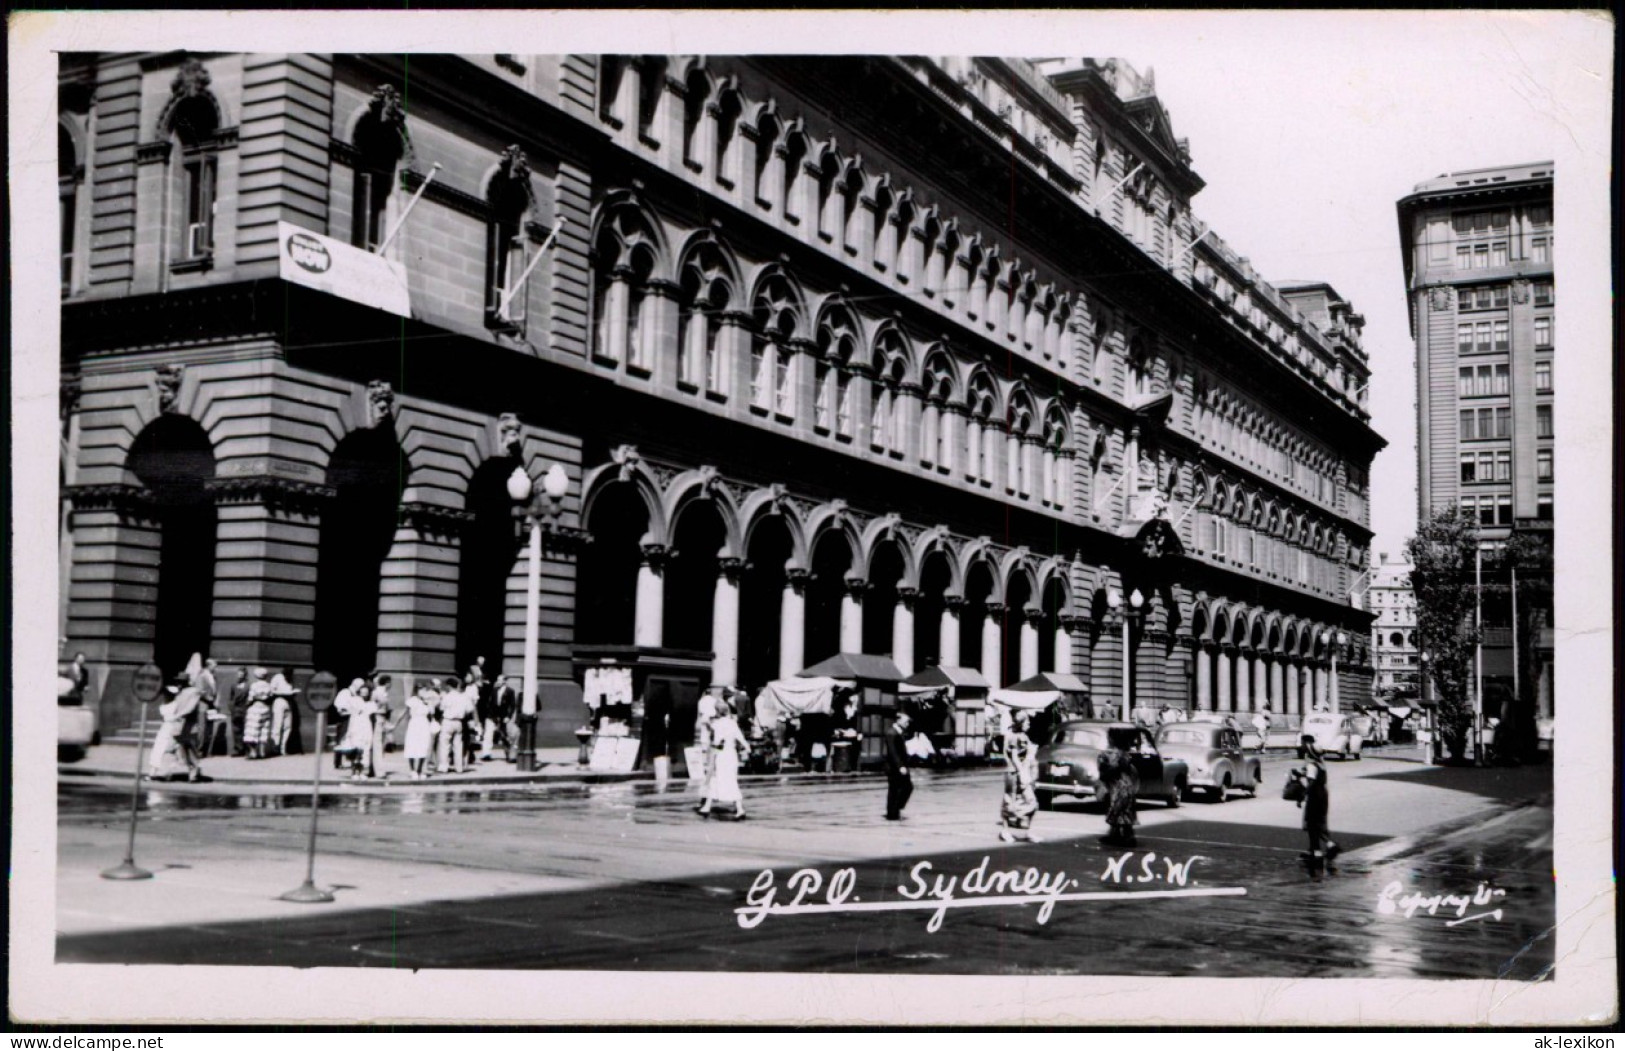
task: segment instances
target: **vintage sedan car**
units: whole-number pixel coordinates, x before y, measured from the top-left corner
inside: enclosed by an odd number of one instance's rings
[[[99,742],[98,718],[95,709],[85,706],[82,691],[68,668],[59,668],[58,722],[59,726],[58,751],[59,761],[73,761],[83,757],[87,747]]]
[[[1212,802],[1223,803],[1231,790],[1241,790],[1255,797],[1262,778],[1260,760],[1243,752],[1240,731],[1216,722],[1192,721],[1173,723],[1162,727],[1157,733],[1157,745],[1165,760],[1180,759],[1187,763],[1189,772],[1188,783],[1190,790],[1201,789]]]
[[[1041,809],[1050,810],[1059,796],[1085,801],[1104,801],[1106,791],[1099,778],[1099,756],[1112,743],[1130,755],[1140,780],[1137,798],[1162,800],[1170,807],[1177,807],[1189,789],[1189,771],[1185,760],[1161,756],[1151,731],[1130,723],[1075,720],[1061,724],[1051,741],[1038,749],[1035,791]]]
[[[1360,759],[1363,742],[1356,723],[1356,717],[1348,714],[1320,712],[1306,716],[1302,721],[1301,735],[1313,737],[1315,747],[1324,755],[1336,754],[1340,759]]]

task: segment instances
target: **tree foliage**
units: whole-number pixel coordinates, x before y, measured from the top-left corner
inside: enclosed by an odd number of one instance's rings
[[[1434,514],[1405,545],[1412,566],[1411,583],[1415,595],[1419,641],[1436,692],[1440,730],[1453,757],[1462,757],[1473,718],[1472,694],[1475,648],[1480,638],[1475,616],[1476,594],[1473,584],[1476,552],[1479,542],[1477,521],[1458,507],[1450,506]]]

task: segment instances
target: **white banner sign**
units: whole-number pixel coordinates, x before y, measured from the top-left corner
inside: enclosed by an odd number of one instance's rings
[[[283,279],[356,302],[405,317],[411,316],[407,277],[404,267],[373,253],[283,221],[278,224],[280,274]]]

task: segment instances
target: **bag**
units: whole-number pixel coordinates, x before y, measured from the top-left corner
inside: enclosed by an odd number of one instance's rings
[[[1283,787],[1282,798],[1288,801],[1299,802],[1304,801],[1306,794],[1306,784],[1300,771],[1294,771],[1289,774]]]

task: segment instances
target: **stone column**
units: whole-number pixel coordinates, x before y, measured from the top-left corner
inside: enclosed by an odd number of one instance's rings
[[[1004,685],[1001,676],[1002,652],[1002,618],[1007,608],[998,604],[987,604],[982,627],[982,643],[981,670],[994,689]]]
[[[894,662],[905,677],[914,674],[914,604],[920,593],[915,588],[898,587],[892,623],[892,653]]]
[[[943,609],[939,624],[939,664],[946,666],[959,666],[961,659],[960,651],[961,611],[965,604],[965,600],[958,596],[944,595]]]
[[[804,667],[805,624],[805,587],[810,579],[810,573],[802,569],[789,569],[786,574],[786,580],[781,600],[780,633],[780,659],[779,678],[791,678]]]
[[[454,590],[448,595],[445,581],[458,579],[462,529],[470,518],[466,512],[425,502],[412,502],[401,505],[391,549],[380,567],[382,590],[379,600],[378,632],[375,667],[398,676],[420,676],[455,666],[457,603]],[[397,700],[404,698],[400,688],[392,691]]]
[[[610,283],[604,299],[604,317],[596,320],[603,337],[594,348],[594,352],[606,359],[618,363],[624,362],[627,356],[628,312],[630,300],[630,290],[628,282],[630,271],[624,268],[617,268],[610,276]]]
[[[642,544],[642,555],[637,578],[634,626],[634,644],[638,646],[660,647],[663,643],[663,605],[664,593],[663,570],[669,555],[669,548],[660,544]]]
[[[1039,673],[1039,640],[1038,625],[1043,616],[1042,609],[1029,607],[1021,610],[1020,641],[1020,679],[1026,679]]]
[[[1294,662],[1285,661],[1284,677],[1285,681],[1285,703],[1287,713],[1301,714],[1300,696],[1299,689],[1300,683],[1299,668]]]
[[[719,569],[713,599],[712,647],[714,652],[712,679],[714,685],[737,686],[739,635],[739,579],[744,567],[744,560],[736,558],[719,559]]]
[[[1252,710],[1251,691],[1253,657],[1246,651],[1238,651],[1235,661],[1234,711],[1243,712]]]
[[[1253,702],[1255,710],[1265,708],[1267,702],[1273,698],[1269,691],[1269,662],[1265,656],[1257,655],[1254,660]]]
[[[1277,709],[1283,712],[1288,711],[1284,684],[1284,675],[1283,666],[1286,662],[1279,658],[1273,658],[1269,663],[1270,685],[1269,694]]]
[[[1216,703],[1215,710],[1223,712],[1233,711],[1231,688],[1231,665],[1230,648],[1226,645],[1221,644],[1216,652],[1215,669],[1217,681]]]
[[[1317,664],[1312,671],[1312,687],[1311,694],[1313,706],[1323,706],[1326,701],[1326,676],[1325,669]]]
[[[1054,635],[1054,646],[1053,671],[1073,674],[1072,655],[1072,647],[1073,629],[1072,618],[1061,616],[1057,618],[1057,625]]]
[[[840,618],[840,652],[861,653],[863,644],[863,595],[869,589],[868,581],[848,575],[844,581]]]
[[[1196,708],[1200,711],[1209,711],[1213,709],[1212,687],[1212,653],[1205,645],[1199,644],[1195,649],[1193,654],[1196,664]]]

